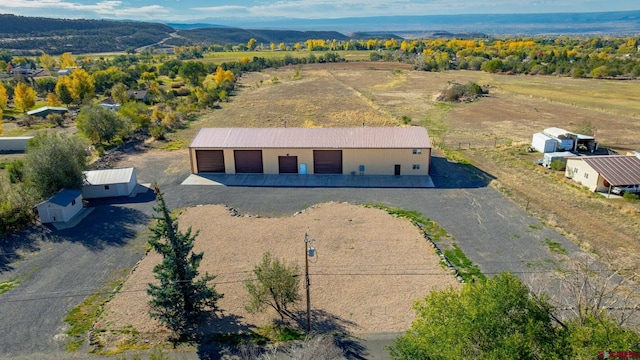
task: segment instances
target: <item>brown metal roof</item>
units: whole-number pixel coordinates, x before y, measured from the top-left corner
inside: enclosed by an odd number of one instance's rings
[[[422,149],[431,148],[430,140],[426,129],[419,127],[397,128],[388,127],[384,128],[366,127],[362,128],[201,128],[189,147],[196,148],[326,148],[332,149],[357,148],[380,148],[384,149],[397,148],[418,148]]]
[[[605,156],[595,156],[585,157],[583,160],[606,179],[612,186],[631,185],[640,184],[640,159],[634,156],[614,155],[607,155]]]

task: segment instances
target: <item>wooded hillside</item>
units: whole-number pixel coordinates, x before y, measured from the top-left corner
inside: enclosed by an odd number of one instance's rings
[[[192,45],[199,44],[203,45],[232,43],[230,44],[247,43],[252,37],[259,43],[289,43],[304,42],[310,39],[323,39],[350,40],[347,36],[338,32],[332,31],[303,31],[281,30],[259,30],[232,28],[200,28],[202,29],[181,30],[177,33],[181,36],[190,40]]]
[[[134,48],[155,43],[167,37],[174,31],[171,27],[157,23],[148,23],[142,22],[75,19],[58,19],[34,17],[26,17],[7,14],[0,14],[0,48],[7,49],[17,53],[34,54],[45,52],[51,54],[59,54],[70,51],[76,53],[118,51],[123,51],[129,48]]]

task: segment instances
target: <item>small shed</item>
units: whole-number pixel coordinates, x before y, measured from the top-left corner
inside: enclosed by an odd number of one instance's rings
[[[37,210],[41,221],[41,223],[67,222],[82,210],[83,206],[82,199],[82,191],[74,189],[63,189],[48,199],[36,205]]]
[[[83,171],[85,178],[82,190],[84,199],[128,196],[132,194],[137,184],[137,177],[135,169],[131,168],[106,169],[101,170]]]
[[[558,144],[558,141],[555,139],[542,133],[537,133],[533,135],[532,142],[532,147],[538,151],[542,153],[548,153],[555,152]]]

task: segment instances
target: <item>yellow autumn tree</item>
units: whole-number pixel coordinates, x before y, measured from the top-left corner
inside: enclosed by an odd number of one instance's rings
[[[66,69],[64,68],[76,66],[76,61],[74,56],[73,56],[71,52],[64,52],[60,57],[60,61],[59,59],[61,69]]]
[[[58,98],[55,93],[49,92],[47,95],[47,104],[48,106],[57,107],[62,105],[61,101]]]
[[[24,82],[20,82],[14,89],[14,102],[16,106],[21,112],[25,112],[31,108],[35,105],[36,95],[36,91]]]
[[[7,91],[6,93],[6,88],[0,82],[0,109],[2,109],[6,108],[8,100]]]
[[[55,59],[50,55],[45,53],[42,53],[38,59],[38,60],[41,66],[46,69],[51,70],[55,67],[56,63]]]
[[[0,108],[0,135],[1,135],[3,131],[2,127],[2,123],[3,111],[1,107]]]
[[[55,88],[55,93],[59,100],[63,103],[67,105],[71,104],[73,101],[73,97],[71,93],[71,78],[67,76],[63,76],[58,78]]]
[[[235,77],[232,71],[230,70],[223,70],[222,67],[217,67],[216,73],[214,75],[214,79],[218,84],[222,83],[226,81],[232,82],[235,81]]]
[[[75,102],[81,103],[85,101],[89,101],[94,96],[95,90],[95,85],[94,78],[87,73],[84,69],[77,69],[72,72],[71,76],[70,87],[71,94]]]
[[[248,49],[252,50],[251,51],[255,50],[255,49],[257,45],[257,40],[253,38],[250,38],[247,44]]]

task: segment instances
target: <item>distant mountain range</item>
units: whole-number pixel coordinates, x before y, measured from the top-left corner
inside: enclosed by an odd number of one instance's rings
[[[589,35],[617,35],[640,34],[640,10],[635,11],[588,13],[511,14],[407,16],[342,18],[332,19],[267,19],[204,19],[195,24],[166,24],[177,29],[189,29],[211,27],[232,27],[258,29],[269,29],[311,31],[316,30],[341,32],[346,35],[357,32],[369,32],[380,31],[407,34],[413,37],[434,32],[467,33],[483,33],[491,35],[562,35],[566,34]]]
[[[57,54],[68,51],[76,53],[123,51],[151,45],[160,46],[184,45],[241,44],[253,37],[261,43],[302,42],[308,39],[328,39],[415,38],[452,37],[462,38],[494,36],[569,35],[640,35],[640,10],[623,12],[488,15],[407,16],[347,18],[314,20],[291,19],[211,20],[211,25],[205,20],[190,24],[167,24],[144,22],[76,19],[57,19],[0,14],[0,50],[6,49],[15,54],[38,54],[42,52]]]

